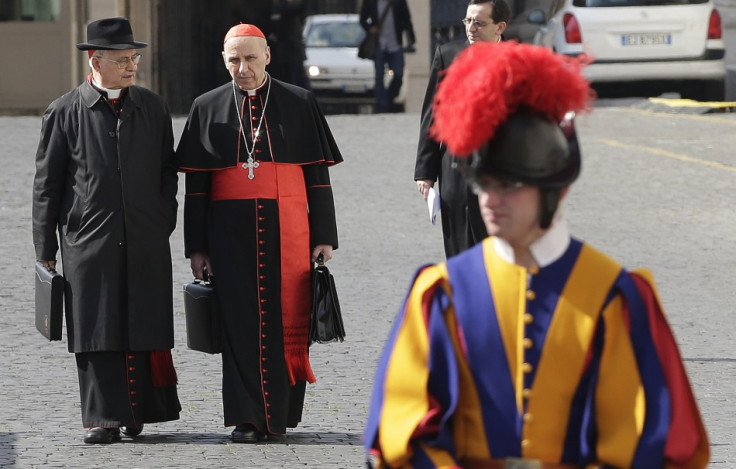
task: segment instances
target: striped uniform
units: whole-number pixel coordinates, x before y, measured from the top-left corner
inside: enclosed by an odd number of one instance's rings
[[[637,467],[705,467],[709,456],[707,437],[673,336],[666,322],[652,280],[646,271],[630,273],[600,252],[568,235],[569,245],[556,260],[535,270],[510,263],[496,252],[493,237],[444,263],[419,269],[391,333],[377,371],[365,441],[370,460],[376,467],[492,467],[506,458],[523,458],[551,465]]]

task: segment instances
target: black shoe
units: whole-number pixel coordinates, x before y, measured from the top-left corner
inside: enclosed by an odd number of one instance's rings
[[[84,442],[88,444],[108,444],[112,442],[120,440],[120,430],[117,428],[111,428],[96,427],[86,430],[84,438]]]
[[[231,434],[231,440],[235,443],[256,443],[259,441],[263,441],[267,439],[267,435],[260,432],[251,424],[244,424],[236,427]]]
[[[144,425],[145,424],[139,424],[141,425],[136,427],[134,426],[121,426],[120,428],[120,432],[124,435],[130,437],[134,437],[138,436],[142,432]]]

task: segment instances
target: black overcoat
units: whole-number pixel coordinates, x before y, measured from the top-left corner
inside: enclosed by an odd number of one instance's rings
[[[466,40],[457,40],[438,46],[434,58],[422,108],[419,141],[415,167],[414,180],[438,180],[441,205],[441,215],[445,252],[448,258],[472,246],[486,237],[487,233],[480,214],[477,198],[470,190],[464,176],[452,166],[458,160],[447,151],[446,147],[432,138],[429,133],[433,120],[433,111],[432,106],[438,84],[445,69],[449,67],[454,59],[468,44]]]
[[[119,119],[106,99],[87,81],[49,105],[43,117],[40,141],[36,156],[36,170],[33,189],[33,238],[37,259],[54,260],[60,243],[63,272],[67,282],[65,294],[65,311],[70,352],[168,350],[173,347],[173,317],[171,261],[169,237],[176,224],[177,173],[173,165],[173,132],[170,114],[161,97],[141,87],[133,86],[127,89]]]

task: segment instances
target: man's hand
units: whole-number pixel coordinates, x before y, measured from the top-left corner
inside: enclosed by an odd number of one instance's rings
[[[424,180],[418,180],[416,181],[417,187],[419,191],[422,195],[425,201],[426,201],[428,197],[429,189],[433,187],[434,186],[434,182],[435,181],[426,179]]]
[[[50,261],[44,260],[40,260],[37,262],[39,262],[48,270],[55,270],[57,260],[48,260]]]
[[[203,280],[208,280],[208,276],[214,276],[214,272],[212,270],[209,256],[205,253],[201,252],[195,252],[190,255],[190,261],[192,273],[196,279]]]
[[[332,258],[333,247],[330,245],[317,245],[314,249],[312,253],[312,262],[316,262],[318,257],[321,252],[325,263]]]

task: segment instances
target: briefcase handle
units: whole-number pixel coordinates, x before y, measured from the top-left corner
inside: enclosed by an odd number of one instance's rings
[[[193,283],[207,285],[213,285],[214,281],[214,276],[208,274],[206,280],[194,278]]]

